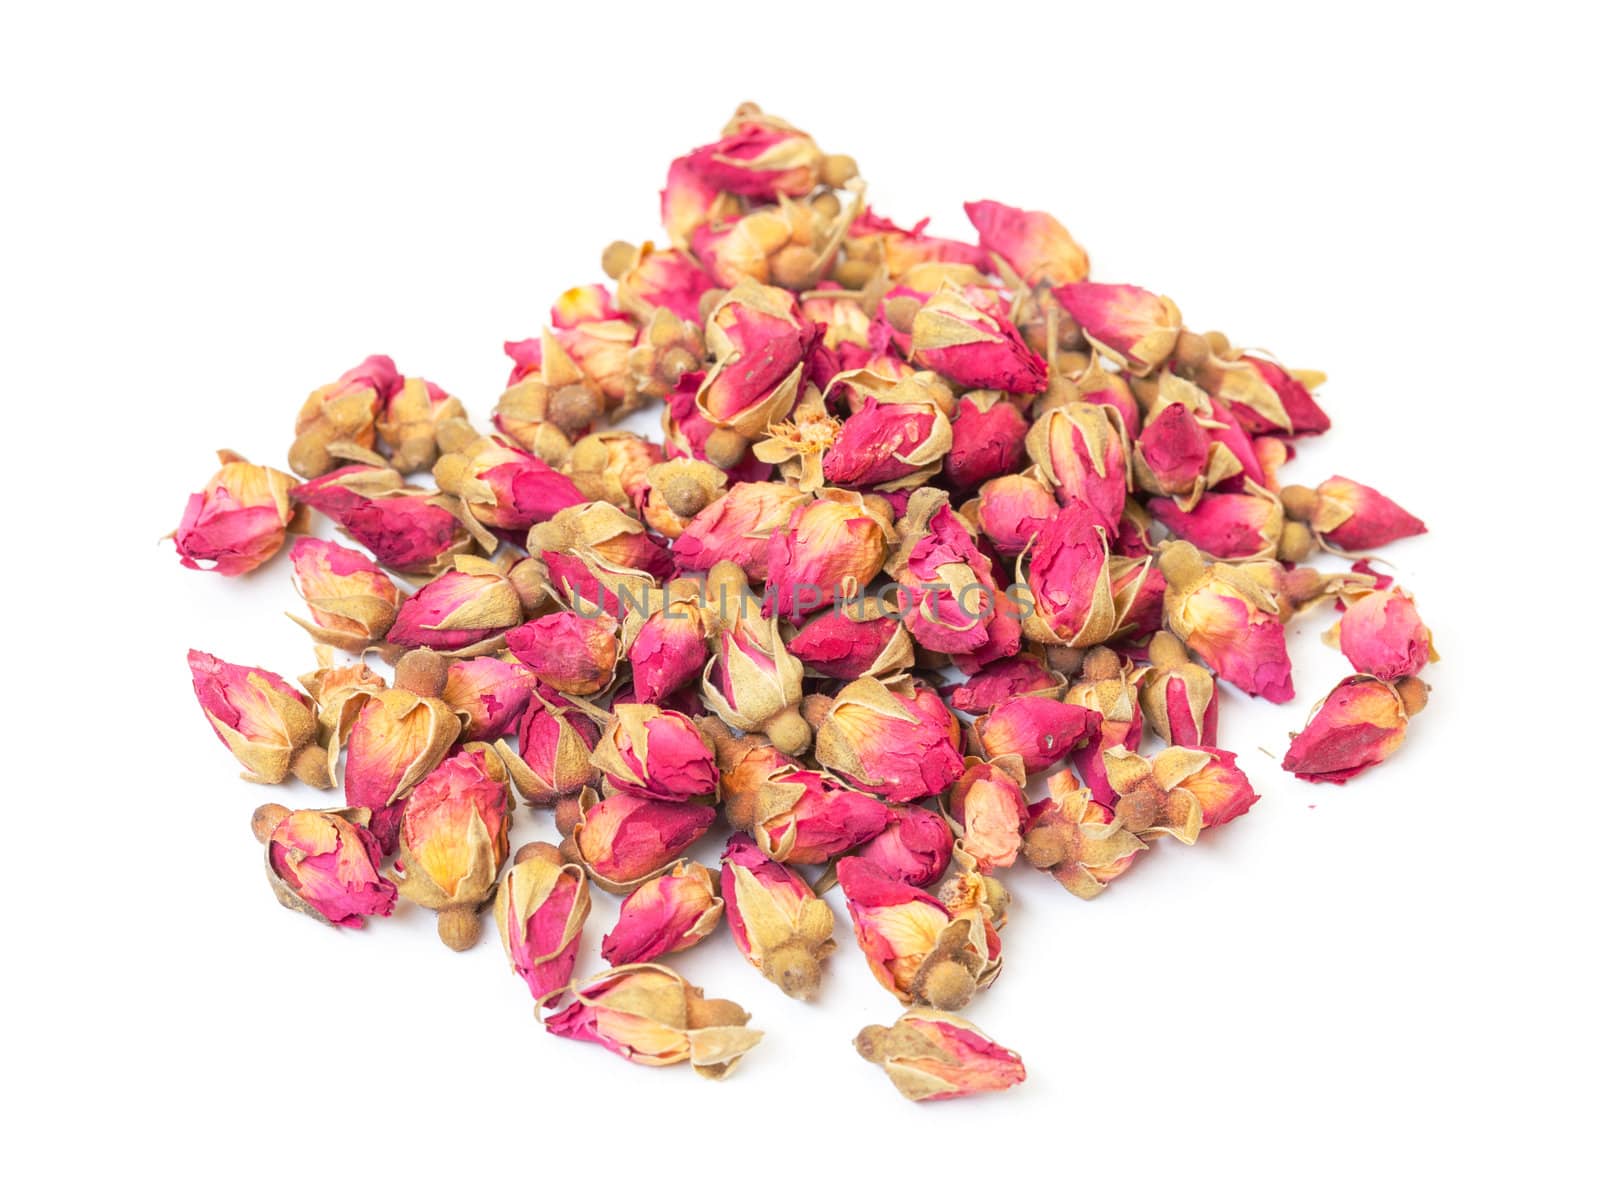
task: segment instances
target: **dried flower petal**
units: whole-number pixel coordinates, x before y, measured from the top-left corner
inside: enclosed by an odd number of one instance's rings
[[[300,538],[289,552],[296,588],[312,615],[310,623],[291,614],[291,619],[307,630],[315,641],[356,654],[383,640],[392,626],[401,603],[401,596],[389,576],[364,554],[322,539]]]
[[[1435,657],[1430,632],[1418,614],[1412,596],[1398,588],[1391,588],[1344,594],[1345,612],[1329,635],[1357,671],[1388,680],[1416,674]]]

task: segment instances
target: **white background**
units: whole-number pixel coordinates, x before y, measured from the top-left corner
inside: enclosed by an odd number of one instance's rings
[[[718,5],[551,8],[62,7],[3,19],[5,335],[12,474],[6,617],[12,654],[2,848],[11,923],[4,1050],[14,1187],[60,1187],[87,1175],[190,1187],[568,1187],[1011,1186],[1024,1177],[1057,1188],[1578,1185],[1594,1181],[1593,614],[1592,483],[1573,449],[1594,441],[1593,73],[1573,6],[1159,7]],[[360,932],[333,932],[276,907],[246,823],[266,791],[243,784],[194,703],[183,658],[189,646],[294,675],[310,665],[284,558],[243,581],[185,572],[160,538],[225,446],[280,466],[302,396],[372,351],[445,385],[485,417],[508,371],[500,342],[534,334],[558,290],[595,279],[605,242],[650,237],[667,161],[707,139],[749,97],[858,158],[880,211],[962,237],[961,200],[989,197],[1057,213],[1092,253],[1095,275],[1172,294],[1189,320],[1332,375],[1322,395],[1336,425],[1287,475],[1310,484],[1337,470],[1378,486],[1427,519],[1432,533],[1386,552],[1438,636],[1433,699],[1401,755],[1345,789],[1298,783],[1274,761],[1343,664],[1317,640],[1326,612],[1293,626],[1298,701],[1285,709],[1228,699],[1221,728],[1264,796],[1250,815],[1188,849],[1164,842],[1092,905],[1017,871],[1005,973],[970,1014],[1028,1061],[1029,1082],[1011,1094],[934,1107],[907,1104],[849,1046],[858,1027],[895,1016],[841,924],[822,999],[793,1005],[738,958],[725,934],[679,959],[689,978],[748,1007],[768,1039],[723,1086],[545,1036],[491,934],[469,955],[449,955],[416,908]],[[614,904],[599,896],[579,967],[593,969]],[[519,813],[519,837],[553,834],[547,818]]]

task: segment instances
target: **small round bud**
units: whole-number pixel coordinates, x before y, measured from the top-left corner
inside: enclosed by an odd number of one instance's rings
[[[700,323],[704,324],[708,321],[712,312],[716,307],[727,295],[727,289],[712,289],[705,292],[700,298],[698,310]]]
[[[297,751],[291,760],[290,769],[292,774],[302,782],[319,790],[329,790],[335,785],[330,774],[330,764],[328,752],[321,744],[310,742]]]
[[[1186,374],[1191,374],[1206,364],[1212,355],[1211,346],[1206,338],[1185,329],[1180,332],[1173,354],[1173,360],[1177,371]]]
[[[841,204],[837,196],[831,193],[823,193],[814,198],[810,205],[813,211],[824,218],[830,220],[836,218],[842,210]]]
[[[1307,559],[1315,550],[1316,542],[1309,528],[1302,522],[1287,519],[1284,524],[1277,554],[1279,559],[1286,562],[1300,563]]]
[[[1186,664],[1191,661],[1187,651],[1180,639],[1169,631],[1161,630],[1152,636],[1147,647],[1147,655],[1150,662],[1156,667],[1168,669]]]
[[[763,725],[763,731],[777,749],[793,756],[801,755],[811,746],[812,734],[811,728],[797,708],[788,708]]]
[[[438,913],[437,928],[440,939],[454,951],[464,951],[474,946],[483,934],[481,918],[475,908],[458,905],[445,908]]]
[[[953,960],[946,959],[935,962],[922,977],[921,999],[938,1009],[951,1012],[958,1011],[969,1003],[976,991],[976,984],[972,975],[965,966]]]
[[[913,322],[922,305],[918,299],[908,295],[901,295],[886,301],[882,308],[885,319],[894,329],[902,334],[911,334]]]
[[[1171,588],[1182,589],[1200,579],[1205,574],[1206,564],[1198,549],[1188,542],[1180,540],[1170,540],[1161,544],[1158,550],[1158,565]]]
[[[582,816],[579,796],[575,795],[567,795],[557,799],[553,806],[554,823],[557,830],[564,838],[569,838]],[[573,861],[581,860],[575,854],[569,858],[565,840],[560,851],[564,860]]]
[[[667,350],[660,359],[659,370],[661,378],[674,387],[684,375],[698,367],[700,362],[691,352],[681,347],[674,347]]]
[[[554,865],[563,864],[558,846],[540,840],[524,844],[513,856],[513,865],[533,860],[542,860]]]
[[[420,696],[438,697],[444,689],[449,663],[445,657],[434,650],[425,647],[408,651],[395,665],[394,686]]]
[[[601,402],[588,388],[580,384],[570,384],[562,387],[550,395],[548,403],[548,416],[550,421],[567,434],[582,434],[594,421],[601,411]]]
[[[837,154],[829,154],[823,160],[820,173],[822,182],[829,187],[840,188],[859,176],[859,170],[855,159],[849,155]]]
[[[763,959],[762,973],[790,997],[805,1000],[813,998],[819,990],[821,973],[820,966],[811,951],[798,944],[788,944],[780,947]]]
[[[777,253],[770,263],[771,280],[778,285],[790,289],[801,289],[810,283],[819,264],[819,257],[809,248],[798,245],[790,245]]]
[[[742,461],[748,448],[748,441],[731,428],[719,427],[708,436],[704,446],[704,453],[707,461],[720,468],[727,470],[734,468]]]
[[[1416,676],[1406,676],[1396,681],[1393,686],[1403,702],[1407,716],[1414,716],[1425,708],[1428,701],[1429,686]]]
[[[1084,648],[1061,645],[1050,645],[1045,648],[1046,661],[1051,669],[1069,677],[1075,676],[1082,665],[1085,654]]]
[[[257,841],[265,844],[277,827],[290,813],[290,809],[278,803],[266,803],[255,809],[251,819],[251,830]]]
[[[1290,485],[1282,488],[1278,495],[1286,513],[1290,518],[1300,522],[1309,522],[1315,514],[1319,499],[1315,491],[1303,485]]]
[[[618,240],[610,243],[602,252],[601,261],[602,269],[609,278],[618,279],[631,267],[637,252],[636,247],[626,241]]]
[[[867,261],[846,259],[841,256],[835,262],[831,277],[847,290],[859,290],[867,286],[877,274],[878,267],[872,263]]]
[[[691,518],[707,505],[715,493],[715,487],[698,477],[686,472],[675,472],[665,478],[660,488],[661,497],[670,510],[680,518]]]

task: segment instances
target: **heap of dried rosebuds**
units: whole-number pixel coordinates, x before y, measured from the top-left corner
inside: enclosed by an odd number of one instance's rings
[[[211,726],[254,782],[343,786],[343,808],[258,808],[254,824],[279,901],[327,923],[357,928],[405,898],[435,911],[446,944],[470,947],[491,905],[505,950],[548,1030],[653,1066],[682,1062],[720,1078],[761,1038],[736,1003],[709,999],[662,962],[727,927],[734,944],[762,976],[796,999],[817,994],[834,946],[834,911],[820,894],[837,882],[866,965],[906,1010],[891,1026],[866,1026],[855,1045],[911,1099],[943,1099],[1020,1083],[1023,1064],[959,1014],[1000,973],[1008,894],[996,876],[1019,863],[1049,871],[1074,896],[1093,898],[1163,836],[1185,844],[1246,812],[1258,798],[1231,752],[1218,747],[1217,679],[1280,704],[1294,696],[1284,623],[1324,599],[1343,613],[1329,636],[1355,671],[1322,700],[1283,761],[1301,779],[1341,783],[1394,753],[1427,695],[1418,673],[1435,656],[1413,599],[1360,555],[1425,527],[1378,491],[1336,475],[1314,489],[1277,482],[1297,439],[1330,426],[1312,392],[1322,378],[1187,328],[1172,299],[1132,285],[1090,281],[1088,256],[1054,217],[985,200],[966,205],[977,243],[937,238],[874,213],[851,157],[824,154],[807,134],[746,104],[716,140],[672,162],[660,203],[667,243],[611,244],[601,262],[614,283],[567,290],[538,337],[505,346],[515,365],[486,427],[445,390],[374,355],[305,399],[287,459],[297,478],[228,453],[173,535],[183,564],[236,576],[262,565],[319,512],[359,548],[299,536],[288,554],[319,666],[299,682],[192,650],[193,686]],[[601,949],[610,970],[580,979],[573,968],[596,888],[619,899]],[[508,849],[514,795],[552,814],[562,842]],[[607,426],[648,403],[661,403],[662,444]],[[685,855],[713,830],[727,837],[717,870]],[[1319,550],[1358,560],[1337,574],[1305,566]],[[395,666],[388,681],[363,661],[370,653]]]

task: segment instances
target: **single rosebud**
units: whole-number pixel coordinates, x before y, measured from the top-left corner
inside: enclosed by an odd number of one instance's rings
[[[709,182],[692,168],[687,155],[673,160],[669,168],[665,186],[660,195],[660,219],[673,245],[680,249],[686,248],[694,232],[705,223],[726,213],[737,201],[733,196],[725,195],[720,188]],[[618,277],[626,267],[621,261],[614,261],[606,273]]]
[[[441,489],[460,498],[473,517],[485,527],[513,532],[525,531],[537,523],[546,521],[568,507],[584,504],[585,496],[580,487],[536,455],[499,439],[486,437],[440,457],[433,467],[434,477]]]
[[[733,485],[725,495],[713,501],[694,517],[673,543],[673,555],[681,571],[707,571],[717,562],[725,559],[741,567],[752,580],[765,581],[772,537],[788,527],[794,510],[810,501],[810,496],[789,485],[771,482],[746,482]]]
[[[686,582],[655,591],[648,610],[629,609],[622,631],[621,649],[631,665],[634,699],[641,703],[657,704],[700,675],[709,656],[706,640],[711,628],[705,611],[697,600],[698,590]]]
[[[562,510],[549,521],[530,530],[527,543],[530,554],[547,558],[552,553],[571,555],[588,565],[597,575],[640,576],[658,579],[665,577],[671,569],[670,553],[651,537],[642,523],[608,502],[590,502]]]
[[[768,746],[754,757],[742,759],[744,767],[724,776],[724,791],[732,802],[726,811],[730,825],[751,835],[762,852],[775,861],[798,864],[823,864],[878,835],[889,823],[890,807],[872,797],[845,786],[829,775],[802,766]]]
[[[946,284],[918,309],[912,323],[910,360],[919,367],[931,369],[960,387],[976,389],[991,389],[1020,394],[1033,394],[1045,391],[1049,372],[1045,360],[1026,344],[1012,322],[998,311],[981,308],[959,289]]]
[[[1001,257],[1028,286],[1059,286],[1082,281],[1089,273],[1089,258],[1061,223],[1047,213],[1027,211],[990,200],[964,203],[964,210],[978,233],[980,247]]]
[[[1056,287],[1052,292],[1094,345],[1136,377],[1146,377],[1160,367],[1177,345],[1183,318],[1174,302],[1135,286],[1081,281]]]
[[[592,752],[598,740],[598,730],[586,714],[550,689],[535,688],[517,727],[518,749],[514,757],[502,746],[501,751],[518,791],[529,804],[549,805],[598,782],[598,773],[592,761]]]
[[[370,451],[376,443],[376,421],[383,404],[399,391],[404,382],[388,356],[371,356],[335,381],[312,392],[302,406],[295,423],[295,439],[288,452],[289,465],[300,477],[317,477],[336,467],[337,460],[330,448],[353,447]]]
[[[1427,528],[1422,521],[1376,490],[1336,475],[1312,490],[1302,486],[1287,486],[1279,495],[1288,516],[1307,524],[1326,541],[1345,551],[1368,551],[1409,536],[1425,533]]]
[[[646,473],[648,489],[640,515],[653,531],[670,541],[680,536],[702,510],[725,494],[728,477],[724,471],[702,460],[681,457],[653,465]]]
[[[348,664],[333,665],[331,651],[320,645],[317,649],[318,669],[299,678],[299,682],[315,703],[322,742],[326,749],[328,786],[336,785],[335,762],[363,706],[370,697],[385,690],[388,686],[384,678],[360,661]]]
[[[1086,364],[1080,372],[1073,373],[1071,378],[1079,400],[1106,407],[1116,412],[1127,435],[1131,437],[1139,437],[1145,420],[1140,403],[1124,373],[1109,371],[1103,368],[1097,355],[1090,353]],[[1060,363],[1063,370],[1068,367],[1064,358]]]
[[[1139,692],[1142,710],[1152,729],[1171,746],[1212,747],[1216,745],[1218,707],[1215,684],[1210,672],[1192,661],[1181,641],[1170,632],[1161,631],[1152,638],[1147,649],[1151,667],[1143,678]]]
[[[1030,807],[1030,817],[1021,852],[1030,865],[1049,872],[1067,891],[1083,899],[1094,898],[1131,866],[1137,854],[1149,847],[1137,836],[1126,828],[1111,809],[1093,800],[1089,791],[1079,785],[1070,769],[1055,772],[1047,782],[1047,798]]]
[[[634,1063],[658,1068],[688,1061],[697,1074],[718,1080],[727,1075],[743,1055],[759,1043],[762,1033],[745,1027],[750,1016],[731,1001],[705,999],[702,992],[665,966],[645,964],[616,967],[577,984],[572,991],[572,1001],[546,1021],[547,1030],[560,1037],[596,1043]]]
[[[524,598],[518,587],[503,569],[491,561],[472,556],[457,556],[451,568],[437,576],[404,601],[386,639],[393,645],[407,648],[426,647],[457,657],[491,653],[503,647],[506,631],[522,624],[524,613]]]
[[[669,870],[645,882],[622,900],[616,924],[602,942],[601,953],[608,964],[615,966],[645,962],[692,947],[712,933],[723,916],[724,900],[718,893],[718,878],[700,863],[681,859]]]
[[[564,467],[566,474],[590,502],[606,502],[624,513],[638,509],[644,502],[649,491],[648,472],[665,459],[662,447],[629,431],[613,430],[592,433],[578,440],[568,454]]]
[[[1059,506],[1049,488],[1032,471],[994,478],[982,486],[975,504],[966,506],[980,530],[1000,554],[1007,557],[1016,557],[1047,527]]]
[[[1015,655],[1022,641],[1016,608],[997,583],[989,558],[980,551],[966,523],[950,506],[943,491],[922,488],[909,498],[905,515],[895,528],[901,544],[885,566],[900,588],[900,613],[909,633],[927,650],[951,654],[956,665],[970,673],[996,657]]]
[[[1320,373],[1297,370],[1286,370],[1274,362],[1261,357],[1243,353],[1229,353],[1228,355],[1249,366],[1273,390],[1289,420],[1289,430],[1295,436],[1320,434],[1331,426],[1331,421],[1312,395],[1311,390],[1324,379]]]
[[[523,714],[538,681],[524,667],[495,656],[485,656],[454,660],[449,666],[441,699],[461,717],[463,722],[462,741],[492,741],[510,733]]]
[[[918,887],[927,887],[940,879],[950,864],[954,846],[954,837],[949,824],[943,816],[918,804],[886,805],[889,821],[887,826],[858,850],[856,855],[876,866],[892,879]]]
[[[1169,746],[1150,760],[1117,746],[1104,754],[1106,777],[1116,797],[1113,809],[1124,828],[1141,836],[1169,835],[1186,844],[1193,844],[1202,828],[1222,824],[1246,812],[1259,798],[1229,752]]]
[[[1260,695],[1277,704],[1293,699],[1291,669],[1277,600],[1243,569],[1223,563],[1207,565],[1193,546],[1180,541],[1163,544],[1159,562],[1167,583],[1164,604],[1167,627],[1216,674],[1251,695]]]
[[[598,610],[591,616],[568,611],[544,615],[513,629],[506,636],[506,648],[543,683],[566,695],[587,696],[606,690],[613,682],[619,650],[617,636],[619,628],[616,618]]]
[[[881,569],[894,533],[892,518],[879,501],[847,490],[825,488],[808,504],[795,510],[785,533],[771,541],[764,616],[782,616],[797,624],[812,610],[841,600],[850,601]]]
[[[596,884],[612,894],[626,894],[669,868],[691,844],[703,837],[716,817],[716,808],[701,804],[668,802],[619,793],[600,799],[588,788],[580,796],[580,816],[563,845],[563,855],[582,864]]]
[[[631,319],[617,317],[614,311],[609,319],[582,319],[547,333],[580,374],[582,384],[601,395],[609,416],[620,418],[638,406],[640,400],[633,383],[630,360],[637,338],[637,330]]]
[[[952,443],[952,432],[948,418],[937,405],[909,399],[914,391],[905,383],[899,393],[867,398],[861,409],[845,418],[831,445],[820,459],[825,480],[832,485],[881,489],[885,491],[912,489],[938,472]]]
[[[868,676],[888,680],[909,671],[915,663],[912,640],[902,619],[884,616],[858,620],[839,610],[829,609],[810,619],[788,643],[790,653],[802,661],[810,672],[832,679],[851,680]]]
[[[366,810],[352,809],[290,811],[280,805],[269,804],[257,809],[251,825],[266,851],[267,877],[280,904],[331,926],[364,928],[366,916],[390,916],[396,901],[396,886],[380,873],[381,850],[366,826]]]
[[[911,1101],[940,1101],[1011,1088],[1025,1080],[1025,1070],[1020,1055],[998,1044],[965,1018],[926,1007],[917,1007],[905,1012],[892,1026],[866,1026],[855,1038],[854,1045],[859,1055],[883,1069],[898,1090]]]
[[[787,417],[799,396],[804,363],[821,331],[802,316],[792,294],[748,279],[739,283],[714,307],[706,322],[705,342],[715,362],[696,395],[696,409],[713,424],[732,434],[726,445],[715,438],[706,445],[710,462],[724,468],[736,463],[748,441],[758,438],[769,425]]]
[[[647,240],[633,252],[617,277],[617,302],[621,309],[643,324],[648,324],[663,311],[690,327],[699,324],[700,299],[716,284],[691,255],[674,248],[658,249]]]
[[[579,384],[554,389],[536,374],[515,379],[498,399],[490,418],[499,436],[556,468],[564,463],[574,441],[590,432],[601,408],[601,399]],[[446,450],[461,453],[471,452],[482,437],[473,435],[444,445]],[[507,344],[508,351],[523,346]],[[531,361],[536,372],[540,361]],[[531,341],[536,349],[540,341]]]
[[[1418,614],[1413,598],[1401,589],[1391,588],[1348,592],[1341,597],[1345,607],[1339,622],[1327,632],[1324,639],[1337,646],[1358,672],[1391,681],[1407,675],[1416,675],[1428,662],[1436,660],[1431,633]]]
[[[402,573],[427,573],[445,566],[451,558],[467,549],[472,537],[458,516],[459,507],[448,497],[405,486],[399,474],[391,469],[358,464],[335,470],[296,487],[290,495],[333,519],[350,537],[371,552],[380,565]]]
[[[896,881],[868,861],[850,856],[839,861],[837,871],[858,942],[876,979],[904,1004],[923,1003],[945,1010],[958,1010],[968,1003],[978,988],[993,980],[998,967],[991,964],[987,925],[978,913],[956,915],[937,898],[903,882]]]
[[[972,727],[973,734],[987,756],[993,760],[1008,755],[1018,756],[1028,774],[1047,769],[1093,739],[1099,728],[1101,715],[1080,705],[1065,702],[1056,691],[1046,691],[1010,697],[997,704],[991,712],[977,718]]]
[[[684,160],[687,169],[711,187],[759,202],[771,202],[779,196],[799,197],[811,193],[823,178],[825,161],[822,151],[808,134],[748,103],[740,108],[718,141],[693,150]]]
[[[1212,481],[1208,468],[1214,454],[1214,445],[1194,413],[1180,402],[1173,402],[1147,420],[1134,445],[1133,474],[1140,488],[1149,493],[1176,498],[1181,507],[1191,507]]]
[[[539,1009],[555,999],[570,983],[583,928],[591,908],[587,879],[581,867],[563,862],[556,847],[541,842],[522,847],[499,885],[495,897],[495,919],[511,969],[525,981]]]
[[[1275,495],[1247,480],[1243,492],[1205,494],[1189,511],[1167,498],[1155,498],[1147,503],[1149,512],[1179,537],[1188,541],[1201,551],[1218,559],[1241,560],[1272,558],[1277,555],[1284,528],[1283,508]]]
[[[415,786],[406,799],[399,832],[399,857],[395,870],[400,895],[437,912],[439,937],[453,950],[465,950],[475,944],[481,931],[479,907],[493,895],[500,868],[509,855],[508,833],[512,805],[506,769],[496,753],[483,743],[472,743],[447,758]]]
[[[291,619],[307,630],[316,642],[357,654],[382,641],[392,626],[401,603],[400,594],[390,577],[364,554],[322,539],[300,538],[290,552],[296,589],[308,607],[310,622],[290,614]]]
[[[1033,607],[1021,629],[1033,641],[1077,647],[1093,646],[1110,638],[1117,628],[1117,611],[1111,588],[1110,557],[1106,530],[1098,515],[1084,502],[1072,497],[1051,518],[1029,551],[1018,559],[1018,580],[1025,579]]]
[[[964,395],[958,403],[957,414],[951,425],[951,444],[943,466],[945,475],[954,491],[974,490],[990,479],[1015,472],[1021,467],[1025,458],[1025,439],[1029,426],[1017,404],[998,390],[977,390]]]
[[[198,650],[189,650],[187,658],[196,697],[217,736],[245,769],[240,776],[255,783],[282,784],[291,774],[312,785],[325,789],[332,786],[326,752],[317,742],[317,719],[310,701],[273,671],[232,664]]]
[[[1096,647],[1086,655],[1078,679],[1062,697],[1066,703],[1080,705],[1100,715],[1100,721],[1089,740],[1072,752],[1071,760],[1078,773],[1100,800],[1110,803],[1115,799],[1106,780],[1102,756],[1105,750],[1115,746],[1124,746],[1136,753],[1142,740],[1143,718],[1138,691],[1143,669],[1130,661],[1126,663],[1109,647]]]
[[[352,805],[369,809],[373,815],[371,827],[387,855],[395,849],[404,800],[413,787],[437,766],[460,734],[461,720],[444,700],[399,686],[372,695],[363,705],[349,736],[345,775],[345,795]]]
[[[1022,844],[1022,832],[1028,817],[1028,805],[1023,789],[1027,776],[1021,758],[1014,754],[1003,754],[988,762],[971,756],[966,759],[966,770],[950,791],[947,802],[950,819],[960,830],[959,848],[972,859],[981,874],[1014,864]]]
[[[601,733],[592,760],[604,778],[605,794],[621,793],[668,802],[687,802],[717,795],[718,775],[711,739],[687,716],[643,703],[621,703],[612,705],[611,717]]]
[[[1074,498],[1087,504],[1108,532],[1116,528],[1122,516],[1129,483],[1123,432],[1106,406],[1085,402],[1071,402],[1044,412],[1028,432],[1026,444],[1029,455],[1062,504],[1070,504]]]
[[[990,663],[962,683],[941,688],[940,692],[954,710],[976,715],[988,713],[1007,698],[1057,687],[1061,681],[1037,655],[1020,654]]]
[[[399,390],[385,401],[376,423],[377,434],[395,469],[405,474],[431,469],[438,455],[438,432],[442,424],[466,420],[466,412],[461,402],[437,385],[419,378],[407,378]]]
[[[812,999],[820,989],[821,963],[834,948],[832,910],[793,869],[767,857],[745,833],[735,833],[722,854],[721,888],[735,945],[760,972],[792,998]]]
[[[1415,677],[1404,677],[1392,683],[1373,676],[1356,675],[1343,680],[1315,708],[1304,730],[1292,736],[1292,743],[1283,760],[1283,768],[1308,781],[1342,783],[1387,759],[1405,740],[1409,719],[1426,705],[1428,686]]]
[[[297,481],[278,470],[252,464],[232,451],[222,450],[217,453],[221,466],[201,491],[190,496],[177,530],[171,535],[183,566],[196,570],[209,570],[229,577],[248,573],[272,558],[281,547],[296,511],[291,493]]]
[[[797,710],[802,696],[803,664],[789,653],[775,624],[757,616],[735,615],[735,622],[717,635],[715,653],[702,675],[701,693],[707,707],[731,727],[747,733],[762,732],[780,748],[792,753],[802,753],[811,743],[811,730]],[[715,605],[720,615],[726,589],[719,589]],[[741,587],[733,598],[743,605],[748,596]]]
[[[933,689],[898,681],[893,688],[874,678],[853,680],[836,695],[821,716],[816,733],[816,757],[818,762],[864,791],[880,795],[897,804],[945,792],[965,769],[959,748],[960,726]]]

